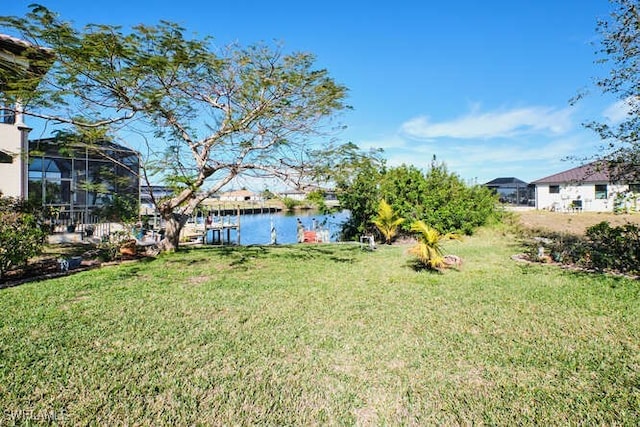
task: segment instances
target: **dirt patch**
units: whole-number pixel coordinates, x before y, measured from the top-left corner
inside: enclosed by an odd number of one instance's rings
[[[48,258],[29,263],[27,266],[10,270],[0,279],[0,289],[12,287],[34,281],[46,280],[71,274],[99,267],[100,263],[94,260],[81,261],[78,265],[71,268],[64,268],[58,260],[52,258]]]
[[[54,245],[45,247],[43,254],[32,259],[24,266],[13,268],[0,277],[0,289],[16,286],[26,283],[60,277],[103,266],[112,265],[128,262],[136,262],[144,258],[153,257],[152,253],[143,252],[132,255],[120,255],[118,259],[110,262],[101,262],[99,250],[87,250],[87,244],[66,244],[64,245]]]
[[[609,222],[613,227],[630,223],[640,226],[640,213],[630,214],[620,214],[593,212],[567,213],[553,212],[538,210],[529,210],[515,213],[519,216],[520,224],[529,229],[542,229],[554,232],[570,233],[576,235],[583,235],[588,227],[599,223],[605,221]]]

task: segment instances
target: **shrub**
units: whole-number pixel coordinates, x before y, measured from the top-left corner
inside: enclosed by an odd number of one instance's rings
[[[284,204],[285,208],[287,211],[291,211],[297,206],[300,204],[297,200],[287,197],[283,197],[285,198],[282,198],[282,203]]]
[[[468,185],[457,175],[448,171],[444,164],[439,164],[434,161],[426,173],[413,166],[402,166],[391,168],[369,166],[359,170],[354,178],[340,187],[339,197],[342,207],[349,210],[351,215],[343,230],[344,235],[349,238],[373,228],[372,220],[376,215],[378,208],[377,204],[380,199],[385,199],[398,216],[407,219],[400,227],[404,233],[409,233],[412,221],[420,220],[428,224],[442,233],[452,233],[472,234],[474,229],[485,224],[493,218],[498,218],[497,205],[497,197],[488,188],[477,185]]]
[[[47,234],[44,228],[44,212],[22,200],[13,198],[0,197],[0,278],[12,268],[26,264],[28,259],[40,253],[44,244],[44,240]]]
[[[325,197],[325,192],[322,190],[315,190],[308,193],[306,197],[306,201],[312,205],[316,207],[321,214],[325,214],[330,212],[330,210],[326,204]]]
[[[487,187],[476,185],[468,185],[456,174],[448,171],[446,165],[434,163],[425,175],[426,189],[424,200],[425,211],[421,219],[443,233],[449,232],[470,235],[478,227],[487,223],[490,218],[496,216],[497,197]]]
[[[608,222],[604,221],[587,229],[586,234],[589,246],[589,257],[588,262],[590,267],[599,270],[612,270],[624,273],[631,273],[635,274],[640,273],[640,228],[633,224],[626,224],[621,226],[611,227]]]
[[[122,257],[120,250],[121,247],[126,246],[131,246],[135,249],[136,240],[132,236],[130,232],[126,230],[121,230],[112,233],[97,246],[99,259],[107,262],[116,260]]]
[[[525,243],[529,259],[535,260],[540,257],[539,248],[542,247],[545,256],[548,256],[550,260],[565,264],[584,265],[588,264],[589,254],[589,245],[585,238],[565,233],[539,232],[537,238],[529,238]]]
[[[605,221],[588,228],[584,237],[567,234],[544,232],[538,231],[535,238],[529,238],[525,243],[530,260],[539,258],[539,248],[543,247],[545,256],[549,256],[551,260],[565,264],[579,265],[599,271],[606,270],[632,274],[640,274],[640,227],[633,224],[611,227],[609,223]]]
[[[352,173],[337,182],[337,194],[342,208],[348,210],[350,213],[348,220],[343,224],[341,235],[341,239],[356,239],[358,235],[371,232],[373,228],[370,221],[376,214],[378,206],[378,201],[381,199],[379,186],[384,174],[384,165],[372,160],[360,162]]]

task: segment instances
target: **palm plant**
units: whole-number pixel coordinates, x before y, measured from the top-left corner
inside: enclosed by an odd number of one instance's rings
[[[415,255],[420,266],[435,270],[439,270],[446,266],[442,248],[442,242],[450,239],[460,240],[460,236],[453,233],[448,233],[444,234],[420,220],[411,223],[411,231],[416,232],[418,240],[417,244],[408,251]]]
[[[379,204],[377,216],[373,218],[372,222],[378,229],[385,239],[386,244],[391,244],[392,239],[395,237],[398,231],[398,227],[406,220],[398,216],[396,212],[394,212],[391,206],[383,198]]]

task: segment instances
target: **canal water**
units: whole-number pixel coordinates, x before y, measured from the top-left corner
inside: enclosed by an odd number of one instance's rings
[[[272,235],[272,226],[275,230],[276,244],[291,244],[297,242],[297,219],[301,220],[305,230],[327,230],[332,242],[337,241],[343,224],[349,217],[348,211],[343,211],[332,214],[323,215],[313,210],[307,211],[297,211],[293,213],[284,212],[240,215],[240,221],[241,245],[265,245],[271,243]],[[237,242],[235,231],[231,231],[231,242]],[[231,220],[236,221],[235,215]]]

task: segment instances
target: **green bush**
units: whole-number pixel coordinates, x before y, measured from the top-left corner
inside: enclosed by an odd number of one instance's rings
[[[539,259],[539,248],[542,247],[544,255],[548,256],[550,260],[570,265],[576,265],[598,271],[612,271],[629,274],[640,274],[640,227],[633,224],[612,227],[608,222],[604,221],[587,229],[584,237],[567,234],[537,231],[535,237],[528,236],[524,243],[530,259],[543,261],[547,258]]]
[[[44,240],[47,234],[44,225],[44,213],[41,208],[35,207],[22,200],[8,197],[0,197],[0,278],[4,276],[7,271],[18,266],[26,265],[28,259],[40,253],[44,244]]]
[[[325,197],[326,194],[325,191],[319,189],[309,192],[306,197],[306,201],[312,205],[322,214],[327,214],[331,211],[326,204]]]
[[[372,160],[370,161],[363,161],[345,178],[337,182],[338,199],[343,209],[349,210],[350,214],[348,220],[343,224],[341,234],[341,239],[356,239],[359,235],[372,232],[375,228],[370,220],[376,215],[381,198],[380,189],[380,181],[383,179],[385,170],[384,164]]]
[[[285,208],[287,211],[291,211],[297,206],[300,204],[297,200],[287,197],[283,197],[285,198],[282,198],[282,203],[284,204]]]
[[[444,164],[434,164],[425,175],[426,186],[425,203],[426,210],[423,217],[419,218],[442,233],[459,233],[469,235],[473,233],[474,229],[485,224],[491,217],[496,216],[497,196],[485,187],[477,185],[468,185],[456,174],[448,171]]]
[[[588,262],[590,267],[599,270],[612,270],[624,273],[629,273],[636,274],[640,273],[640,227],[633,224],[629,224],[613,227],[612,228],[608,222],[604,221],[587,229],[586,234],[589,246],[589,257]]]
[[[448,171],[445,165],[434,162],[426,173],[415,167],[403,165],[395,168],[376,168],[374,164],[360,168],[354,178],[340,188],[339,197],[342,207],[350,211],[351,216],[343,232],[348,239],[373,228],[373,220],[376,216],[379,201],[385,199],[397,215],[408,220],[402,225],[404,234],[410,234],[410,226],[415,221],[422,221],[442,233],[472,234],[475,228],[485,224],[492,218],[497,218],[497,196],[484,186],[468,185],[457,175]]]
[[[544,256],[548,256],[551,261],[567,264],[585,266],[589,265],[590,249],[588,241],[583,237],[565,233],[545,232],[538,231],[535,238],[529,236],[525,242],[529,259],[534,260],[543,261],[546,259],[539,259],[540,255],[539,248],[542,247]]]

